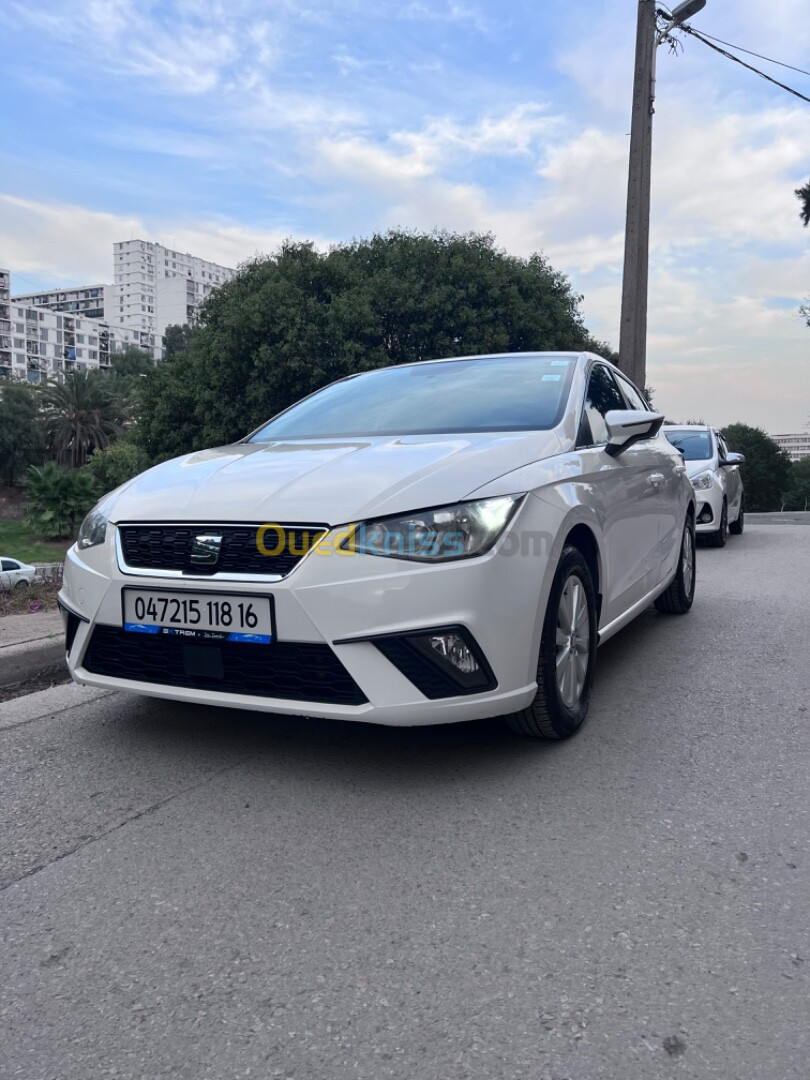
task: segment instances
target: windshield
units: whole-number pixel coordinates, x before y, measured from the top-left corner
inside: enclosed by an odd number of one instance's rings
[[[668,430],[663,433],[671,444],[681,451],[685,460],[689,461],[696,460],[709,460],[713,455],[713,449],[711,435],[707,430]]]
[[[522,356],[488,357],[381,369],[333,384],[285,411],[250,438],[251,443],[281,439],[460,433],[551,429],[558,423],[566,405],[575,359],[527,354]]]

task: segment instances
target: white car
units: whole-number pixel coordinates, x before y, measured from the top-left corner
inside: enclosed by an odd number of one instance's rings
[[[7,590],[26,587],[33,583],[36,573],[36,568],[13,558],[2,556],[0,560],[0,589]]]
[[[730,452],[722,434],[707,425],[665,425],[662,429],[666,437],[683,455],[687,473],[695,493],[697,506],[696,532],[704,535],[708,544],[714,547],[725,547],[728,534],[739,535],[743,533],[745,516],[745,497],[739,467],[746,460],[742,454]]]
[[[506,715],[512,728],[531,736],[561,738],[576,732],[586,715],[598,646],[655,601],[659,611],[685,613],[692,604],[695,577],[694,498],[681,456],[659,432],[663,420],[619,371],[589,353],[525,353],[448,359],[381,369],[340,380],[286,410],[240,442],[192,454],[153,467],[104,498],[88,515],[65,561],[62,601],[69,671],[78,682],[190,702],[394,725],[419,725]]]

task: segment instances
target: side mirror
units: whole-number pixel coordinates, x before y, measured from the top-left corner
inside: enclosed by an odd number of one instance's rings
[[[720,467],[728,467],[742,465],[745,461],[745,456],[739,453],[729,452],[726,458],[719,462]]]
[[[664,421],[664,415],[640,410],[611,410],[604,416],[608,432],[608,443],[605,449],[610,456],[617,456],[636,442],[653,437],[657,434]]]

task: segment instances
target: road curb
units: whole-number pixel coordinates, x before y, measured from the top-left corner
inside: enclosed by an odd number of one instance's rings
[[[0,691],[38,678],[50,678],[64,676],[66,669],[63,635],[59,635],[7,646],[0,650]]]

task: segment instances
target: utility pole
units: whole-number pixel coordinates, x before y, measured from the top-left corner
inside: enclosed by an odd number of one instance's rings
[[[630,144],[620,331],[619,366],[643,392],[646,378],[646,344],[652,124],[654,105],[654,76],[656,45],[656,0],[639,0],[637,27]]]
[[[704,8],[707,0],[685,0],[673,9],[661,32],[657,27],[656,0],[639,0],[638,12],[630,142],[624,260],[620,326],[619,366],[640,389],[644,390],[646,383],[646,347],[652,128],[655,94],[655,72],[657,47],[670,31],[681,25],[684,20]]]

